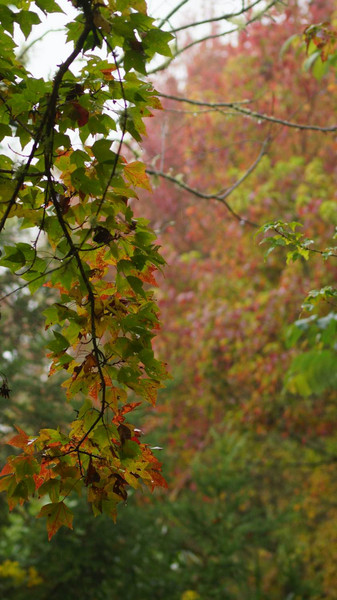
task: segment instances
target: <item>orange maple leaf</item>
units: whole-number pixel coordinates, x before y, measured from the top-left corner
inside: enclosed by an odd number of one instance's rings
[[[29,445],[29,436],[21,429],[17,426],[15,426],[15,427],[18,432],[18,434],[11,438],[7,443],[7,444],[17,448],[21,448],[22,449],[27,450],[27,446]],[[33,452],[33,447],[32,450]]]

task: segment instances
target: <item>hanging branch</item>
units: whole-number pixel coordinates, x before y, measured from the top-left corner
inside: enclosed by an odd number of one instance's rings
[[[143,120],[159,102],[151,85],[138,77],[135,70],[145,73],[145,65],[160,48],[166,55],[171,37],[150,24],[141,2],[139,12],[125,2],[123,15],[116,15],[112,9],[83,0],[79,3],[78,16],[68,28],[73,50],[57,70],[53,81],[35,80],[32,95],[31,76],[9,50],[7,60],[14,68],[1,82],[0,113],[4,124],[0,136],[9,135],[29,149],[24,163],[18,166],[2,154],[1,175],[0,230],[9,224],[12,217],[18,217],[23,228],[33,231],[34,242],[14,242],[5,248],[0,264],[19,277],[23,283],[2,297],[1,302],[26,287],[32,293],[43,284],[52,290],[53,303],[46,310],[46,328],[54,329],[50,345],[51,374],[62,369],[67,375],[64,386],[69,401],[82,399],[83,404],[67,431],[49,428],[32,437],[20,429],[7,443],[21,450],[21,455],[10,456],[0,475],[0,490],[7,492],[10,509],[36,495],[49,496],[49,501],[37,516],[46,517],[49,540],[62,525],[72,527],[72,513],[66,502],[70,493],[79,493],[86,487],[94,514],[105,512],[115,518],[117,504],[126,500],[128,486],[138,488],[143,483],[152,489],[166,484],[160,473],[161,465],[147,445],[139,440],[126,416],[143,401],[155,404],[157,391],[167,376],[166,366],[155,358],[151,344],[154,328],[158,327],[158,310],[151,290],[144,286],[149,281],[154,281],[153,272],[164,264],[153,233],[143,221],[134,219],[128,198],[137,197],[136,188],[151,189],[144,166],[139,160],[128,163],[121,153],[126,132],[138,142],[145,131]],[[147,43],[146,54],[139,54],[132,22],[136,12],[139,32],[154,33]],[[123,46],[124,58],[119,68],[115,46],[116,32]],[[81,53],[84,63],[76,78],[70,70]],[[112,150],[111,130],[121,131],[117,152]],[[27,2],[31,21],[40,22],[33,3]],[[111,110],[111,103],[123,102],[123,114]],[[138,396],[140,402],[129,402],[129,392]],[[95,48],[107,50],[105,60],[101,51],[95,56]],[[41,242],[49,244],[47,259]],[[8,8],[14,23],[19,17]],[[55,477],[59,483],[55,494]]]

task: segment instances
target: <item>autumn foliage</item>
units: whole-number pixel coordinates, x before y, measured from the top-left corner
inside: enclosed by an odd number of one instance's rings
[[[247,593],[237,588],[239,576],[233,576],[232,598],[252,597],[255,584],[265,598],[284,598],[290,589],[296,597],[335,597],[336,570],[327,553],[336,545],[332,540],[337,515],[334,507],[336,411],[336,249],[335,138],[336,124],[334,108],[336,89],[333,47],[327,62],[312,46],[307,52],[307,40],[302,35],[308,24],[329,21],[329,29],[334,30],[334,3],[311,3],[309,13],[293,2],[280,23],[256,23],[241,34],[238,43],[224,45],[215,38],[184,62],[188,77],[183,85],[177,77],[155,83],[165,95],[165,126],[152,120],[145,146],[149,171],[156,174],[156,187],[153,204],[147,196],[141,211],[151,215],[168,263],[161,286],[160,306],[165,329],[156,347],[167,355],[175,376],[159,408],[160,417],[153,415],[148,427],[155,429],[163,419],[167,424],[170,453],[180,460],[174,462],[172,477],[181,494],[200,498],[199,509],[225,523],[220,499],[243,496],[237,528],[248,519],[246,543],[251,552]],[[253,510],[261,510],[267,526],[269,514],[283,520],[284,538],[278,537],[278,526],[275,520],[268,542],[258,539],[262,529],[254,526]],[[229,481],[217,487],[221,469],[229,468],[222,452],[239,453],[231,464],[233,476],[245,480],[236,496]],[[255,162],[264,144],[268,150],[250,174],[227,198],[235,217],[218,197],[240,180]],[[292,567],[280,558],[286,544],[298,583],[281,583]],[[259,561],[262,583],[254,580],[254,560]],[[206,576],[199,575],[197,589],[205,595]],[[207,460],[203,480],[193,465],[203,466]],[[216,527],[210,519],[206,528],[216,536]],[[195,553],[203,553],[201,540]],[[228,441],[222,446],[215,435]],[[246,448],[240,455],[240,444]]]
[[[103,62],[92,56],[81,72],[80,86],[67,71],[48,110],[56,125],[53,153],[42,134],[43,111],[27,112],[24,85],[17,98],[11,84],[3,111],[6,124],[17,115],[15,130],[24,144],[28,128],[35,126],[42,155],[25,168],[2,156],[3,170],[14,171],[19,187],[3,172],[3,209],[16,197],[8,216],[20,216],[26,226],[38,226],[48,240],[48,248],[25,241],[7,247],[0,263],[21,276],[44,304],[52,374],[70,401],[70,424],[56,429],[46,425],[33,437],[20,426],[4,440],[18,452],[7,459],[0,481],[12,508],[35,496],[37,515],[46,519],[49,539],[63,525],[72,528],[72,507],[79,516],[80,532],[59,531],[49,551],[40,552],[38,540],[30,542],[43,580],[36,585],[42,596],[78,598],[78,571],[84,599],[103,598],[193,600],[287,600],[337,598],[336,541],[336,333],[336,120],[336,6],[332,0],[306,4],[292,0],[224,42],[214,24],[213,37],[180,57],[184,80],[179,69],[154,76],[157,95],[139,74],[158,46],[168,58],[167,33],[157,47],[159,33],[145,17],[143,2],[131,2],[115,24],[107,8],[99,7],[85,47],[91,56],[97,38],[120,44],[118,26],[125,32],[123,75],[113,53]],[[59,572],[67,566],[68,579],[55,590],[48,578],[52,552],[60,552]],[[102,517],[93,524],[83,510],[83,496],[96,514],[105,513],[114,517],[129,495],[129,503],[113,527]],[[16,382],[3,374],[3,394],[11,397]],[[73,148],[69,128],[81,138],[81,149]],[[146,488],[158,488],[154,500],[137,492]],[[16,573],[18,566],[2,563],[0,570]],[[114,127],[120,137],[114,145],[108,136]],[[82,545],[90,549],[90,559],[82,560]],[[69,27],[69,37],[76,42],[79,31]],[[142,139],[142,163],[136,143]],[[40,87],[37,107],[44,106]],[[30,581],[27,570],[20,589]],[[95,586],[99,571],[103,588]],[[158,309],[163,326],[159,333]]]
[[[32,437],[21,429],[6,442],[22,452],[9,458],[1,473],[0,488],[7,493],[10,510],[33,496],[48,500],[37,516],[46,517],[49,539],[63,525],[72,528],[72,512],[65,502],[69,495],[85,489],[94,514],[105,512],[116,518],[116,504],[127,499],[127,488],[167,486],[160,472],[161,464],[127,418],[140,402],[130,401],[130,393],[154,405],[158,389],[167,375],[165,365],[154,357],[152,340],[158,327],[158,312],[151,288],[155,283],[153,272],[161,268],[164,262],[155,243],[155,236],[144,219],[134,219],[130,201],[137,197],[138,188],[152,190],[141,161],[127,161],[122,153],[122,143],[126,134],[139,141],[146,130],[142,120],[161,105],[151,85],[138,78],[134,70],[146,74],[145,64],[156,52],[169,55],[170,34],[158,30],[147,15],[145,2],[113,2],[108,6],[86,2],[77,4],[77,17],[67,25],[67,41],[73,45],[68,58],[57,67],[53,81],[35,80],[15,56],[14,27],[19,27],[26,38],[41,19],[39,15],[63,11],[56,2],[25,3],[23,14],[20,1],[2,10],[1,139],[9,138],[21,148],[19,155],[27,158],[19,161],[13,152],[3,152],[0,158],[1,190],[0,230],[7,228],[13,219],[26,232],[18,243],[5,244],[0,264],[20,278],[19,289],[27,287],[32,294],[43,285],[51,289],[51,301],[45,311],[46,329],[53,329],[48,341],[51,376],[61,370],[67,375],[62,384],[69,402],[75,401],[76,416],[68,430],[45,428]],[[87,57],[77,77],[70,71],[79,54]],[[142,35],[145,51],[132,50],[136,35]],[[1,393],[8,398],[10,389],[4,372]],[[112,150],[111,131],[116,131],[120,139]],[[13,289],[2,297],[3,302],[14,293]]]

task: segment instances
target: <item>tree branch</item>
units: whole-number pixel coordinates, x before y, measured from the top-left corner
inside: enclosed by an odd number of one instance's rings
[[[189,28],[210,23],[218,22],[224,20],[228,20],[232,18],[238,17],[242,15],[256,6],[261,3],[261,0],[255,0],[252,4],[246,7],[242,7],[239,11],[225,14],[220,16],[202,20],[187,24],[170,30],[170,33],[176,33],[180,31],[185,30]]]
[[[206,194],[186,184],[170,174],[162,172],[163,171],[148,168],[146,172],[151,175],[155,175],[163,178],[177,185],[186,191],[201,199],[210,200],[216,200],[225,205],[230,214],[241,223],[247,224],[255,228],[260,226],[256,223],[243,217],[236,212],[229,204],[226,200],[231,193],[236,189],[250,176],[262,159],[264,155],[266,155],[268,146],[270,142],[269,136],[264,142],[257,158],[242,176],[231,186],[224,191],[220,191],[212,194]]]
[[[165,17],[159,22],[158,27],[161,29],[164,24],[183,6],[189,2],[189,0],[181,0],[181,2],[168,13],[166,17]]]
[[[255,119],[259,119],[291,128],[302,130],[310,130],[328,133],[337,131],[337,125],[326,127],[296,123],[255,111],[245,108],[237,103],[235,102],[225,102],[213,103],[202,101],[193,100],[188,98],[171,95],[158,92],[160,97],[186,103],[197,106],[201,106],[213,108],[229,108],[244,115]]]
[[[82,51],[84,43],[91,29],[91,24],[86,22],[83,30],[76,43],[72,52],[65,61],[59,68],[54,80],[53,89],[46,109],[35,137],[32,149],[22,171],[17,179],[16,185],[0,223],[0,232],[2,231],[12,208],[16,202],[17,196],[20,190],[31,163],[35,155],[37,149],[41,141],[45,130],[51,129],[55,119],[56,104],[60,85],[65,74],[74,60],[77,58],[78,54]]]
[[[173,56],[157,67],[155,67],[151,70],[148,70],[148,74],[153,74],[167,68],[171,62],[181,54],[192,47],[203,42],[211,39],[215,39],[229,34],[236,33],[242,29],[241,27],[235,27],[235,28],[215,34],[209,34],[197,39],[192,41],[184,47],[177,49]],[[271,8],[277,4],[281,0],[272,0],[262,11],[247,21],[244,25],[244,28],[256,21],[262,18]],[[175,32],[174,28],[171,32]],[[190,27],[193,25],[191,23]]]

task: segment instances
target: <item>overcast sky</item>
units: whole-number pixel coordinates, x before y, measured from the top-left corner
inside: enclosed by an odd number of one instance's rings
[[[65,43],[64,34],[57,30],[62,29],[76,11],[72,8],[70,0],[63,0],[63,4],[66,14],[53,13],[49,18],[39,25],[34,27],[29,42],[48,32],[42,40],[34,44],[29,50],[29,59],[28,68],[32,71],[33,75],[46,78],[52,76],[55,72],[56,66],[66,58],[70,52]],[[242,0],[190,0],[172,17],[171,24],[175,27],[195,20],[219,15],[229,11],[239,10],[242,5]],[[148,0],[148,9],[151,16],[160,19],[170,13],[173,8],[179,4],[181,0]],[[204,35],[207,31],[204,26],[195,31],[194,35]]]

